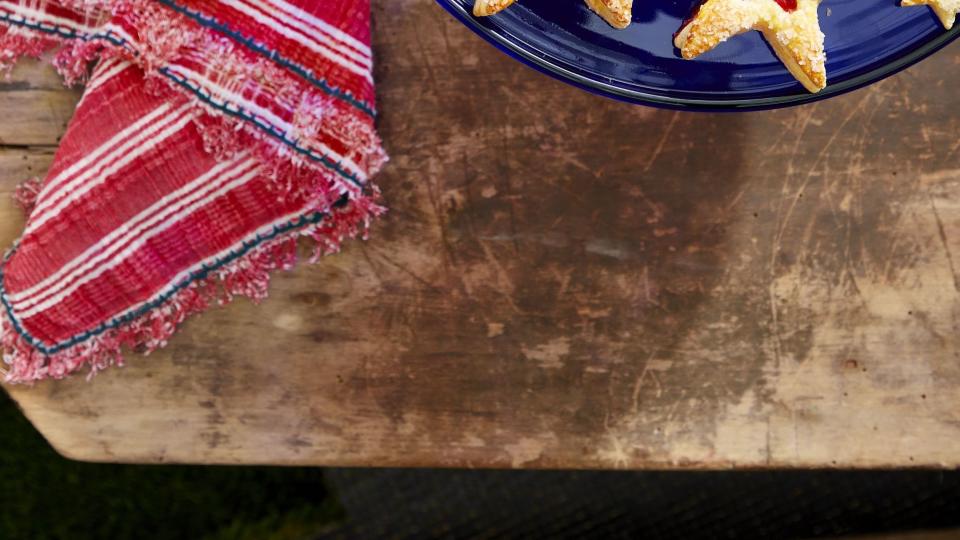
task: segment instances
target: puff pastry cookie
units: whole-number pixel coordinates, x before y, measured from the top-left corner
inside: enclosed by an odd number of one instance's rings
[[[633,0],[586,0],[587,5],[604,19],[612,26],[619,29],[623,29],[630,25],[632,17],[632,8]]]
[[[614,27],[620,29],[626,28],[631,23],[633,0],[586,0],[587,5]],[[510,6],[516,0],[476,0],[473,13],[477,16],[485,16],[492,15]]]
[[[476,0],[473,12],[475,16],[488,16],[499,12],[513,4],[515,0]]]
[[[960,11],[960,0],[902,0],[902,6],[908,6],[929,5],[940,19],[947,30],[951,30],[955,23],[957,15]]]
[[[676,35],[674,43],[684,58],[691,59],[712,49],[729,38],[750,30],[757,30],[763,33],[777,55],[795,77],[811,92],[817,92],[825,88],[827,80],[825,65],[824,36],[820,29],[817,11],[819,0],[707,0]]]

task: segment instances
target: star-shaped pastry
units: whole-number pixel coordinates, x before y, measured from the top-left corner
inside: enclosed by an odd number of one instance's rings
[[[676,35],[674,42],[684,58],[692,59],[712,49],[730,37],[752,30],[761,31],[776,54],[794,76],[811,92],[817,92],[826,87],[824,36],[820,29],[817,11],[819,0],[707,0]]]
[[[960,13],[960,0],[902,0],[902,6],[908,6],[929,5],[940,19],[948,31],[952,28],[956,20],[957,14]]]
[[[614,27],[620,29],[626,28],[631,23],[633,0],[586,0],[587,5]],[[477,16],[485,16],[492,15],[510,6],[516,0],[476,0],[473,13]]]

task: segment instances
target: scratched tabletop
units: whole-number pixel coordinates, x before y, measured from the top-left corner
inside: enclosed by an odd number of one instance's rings
[[[682,114],[619,103],[578,91],[513,62],[461,27],[428,0],[374,0],[380,130],[393,159],[379,179],[391,212],[374,227],[369,242],[350,242],[343,253],[274,277],[270,299],[257,307],[244,300],[189,320],[165,350],[146,357],[130,353],[125,367],[67,380],[6,389],[55,448],[68,457],[93,461],[546,468],[960,467],[960,44],[948,48],[918,66],[865,90],[802,108],[750,114]],[[44,173],[80,94],[63,88],[50,69],[26,62],[0,90],[0,240],[9,245],[24,221],[8,195],[19,180]]]

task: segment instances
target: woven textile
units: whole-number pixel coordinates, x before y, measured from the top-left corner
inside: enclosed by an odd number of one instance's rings
[[[123,360],[119,353],[124,346],[150,350],[162,346],[185,317],[240,294],[258,300],[265,297],[269,271],[293,266],[298,236],[313,238],[317,255],[338,251],[342,239],[360,234],[382,210],[376,203],[377,190],[370,180],[386,160],[374,129],[375,112],[369,32],[369,3],[365,0],[0,0],[0,64],[49,52],[68,83],[86,83],[85,91],[45,180],[21,187],[20,198],[30,213],[22,236],[3,261],[0,294],[7,381],[19,382],[64,376],[86,365],[94,371]]]

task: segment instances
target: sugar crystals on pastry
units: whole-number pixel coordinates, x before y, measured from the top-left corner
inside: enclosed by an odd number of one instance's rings
[[[632,8],[633,0],[586,0],[587,5],[594,11],[602,17],[612,26],[619,29],[623,29],[630,25],[632,17]]]
[[[515,0],[476,0],[475,3],[473,12],[475,16],[487,16],[495,14],[499,12],[513,4]]]
[[[587,5],[614,27],[620,29],[626,28],[631,23],[633,0],[586,0]],[[515,0],[475,0],[474,15],[479,16],[488,16],[499,12],[513,4]]]
[[[947,30],[951,29],[955,23],[957,15],[960,11],[960,0],[903,0],[901,5],[906,6],[928,5],[932,8]]]
[[[820,29],[817,11],[819,0],[706,0],[676,35],[674,42],[684,58],[692,59],[714,48],[731,37],[750,30],[758,30],[762,33],[777,55],[793,75],[811,92],[817,92],[826,87],[824,36]]]

